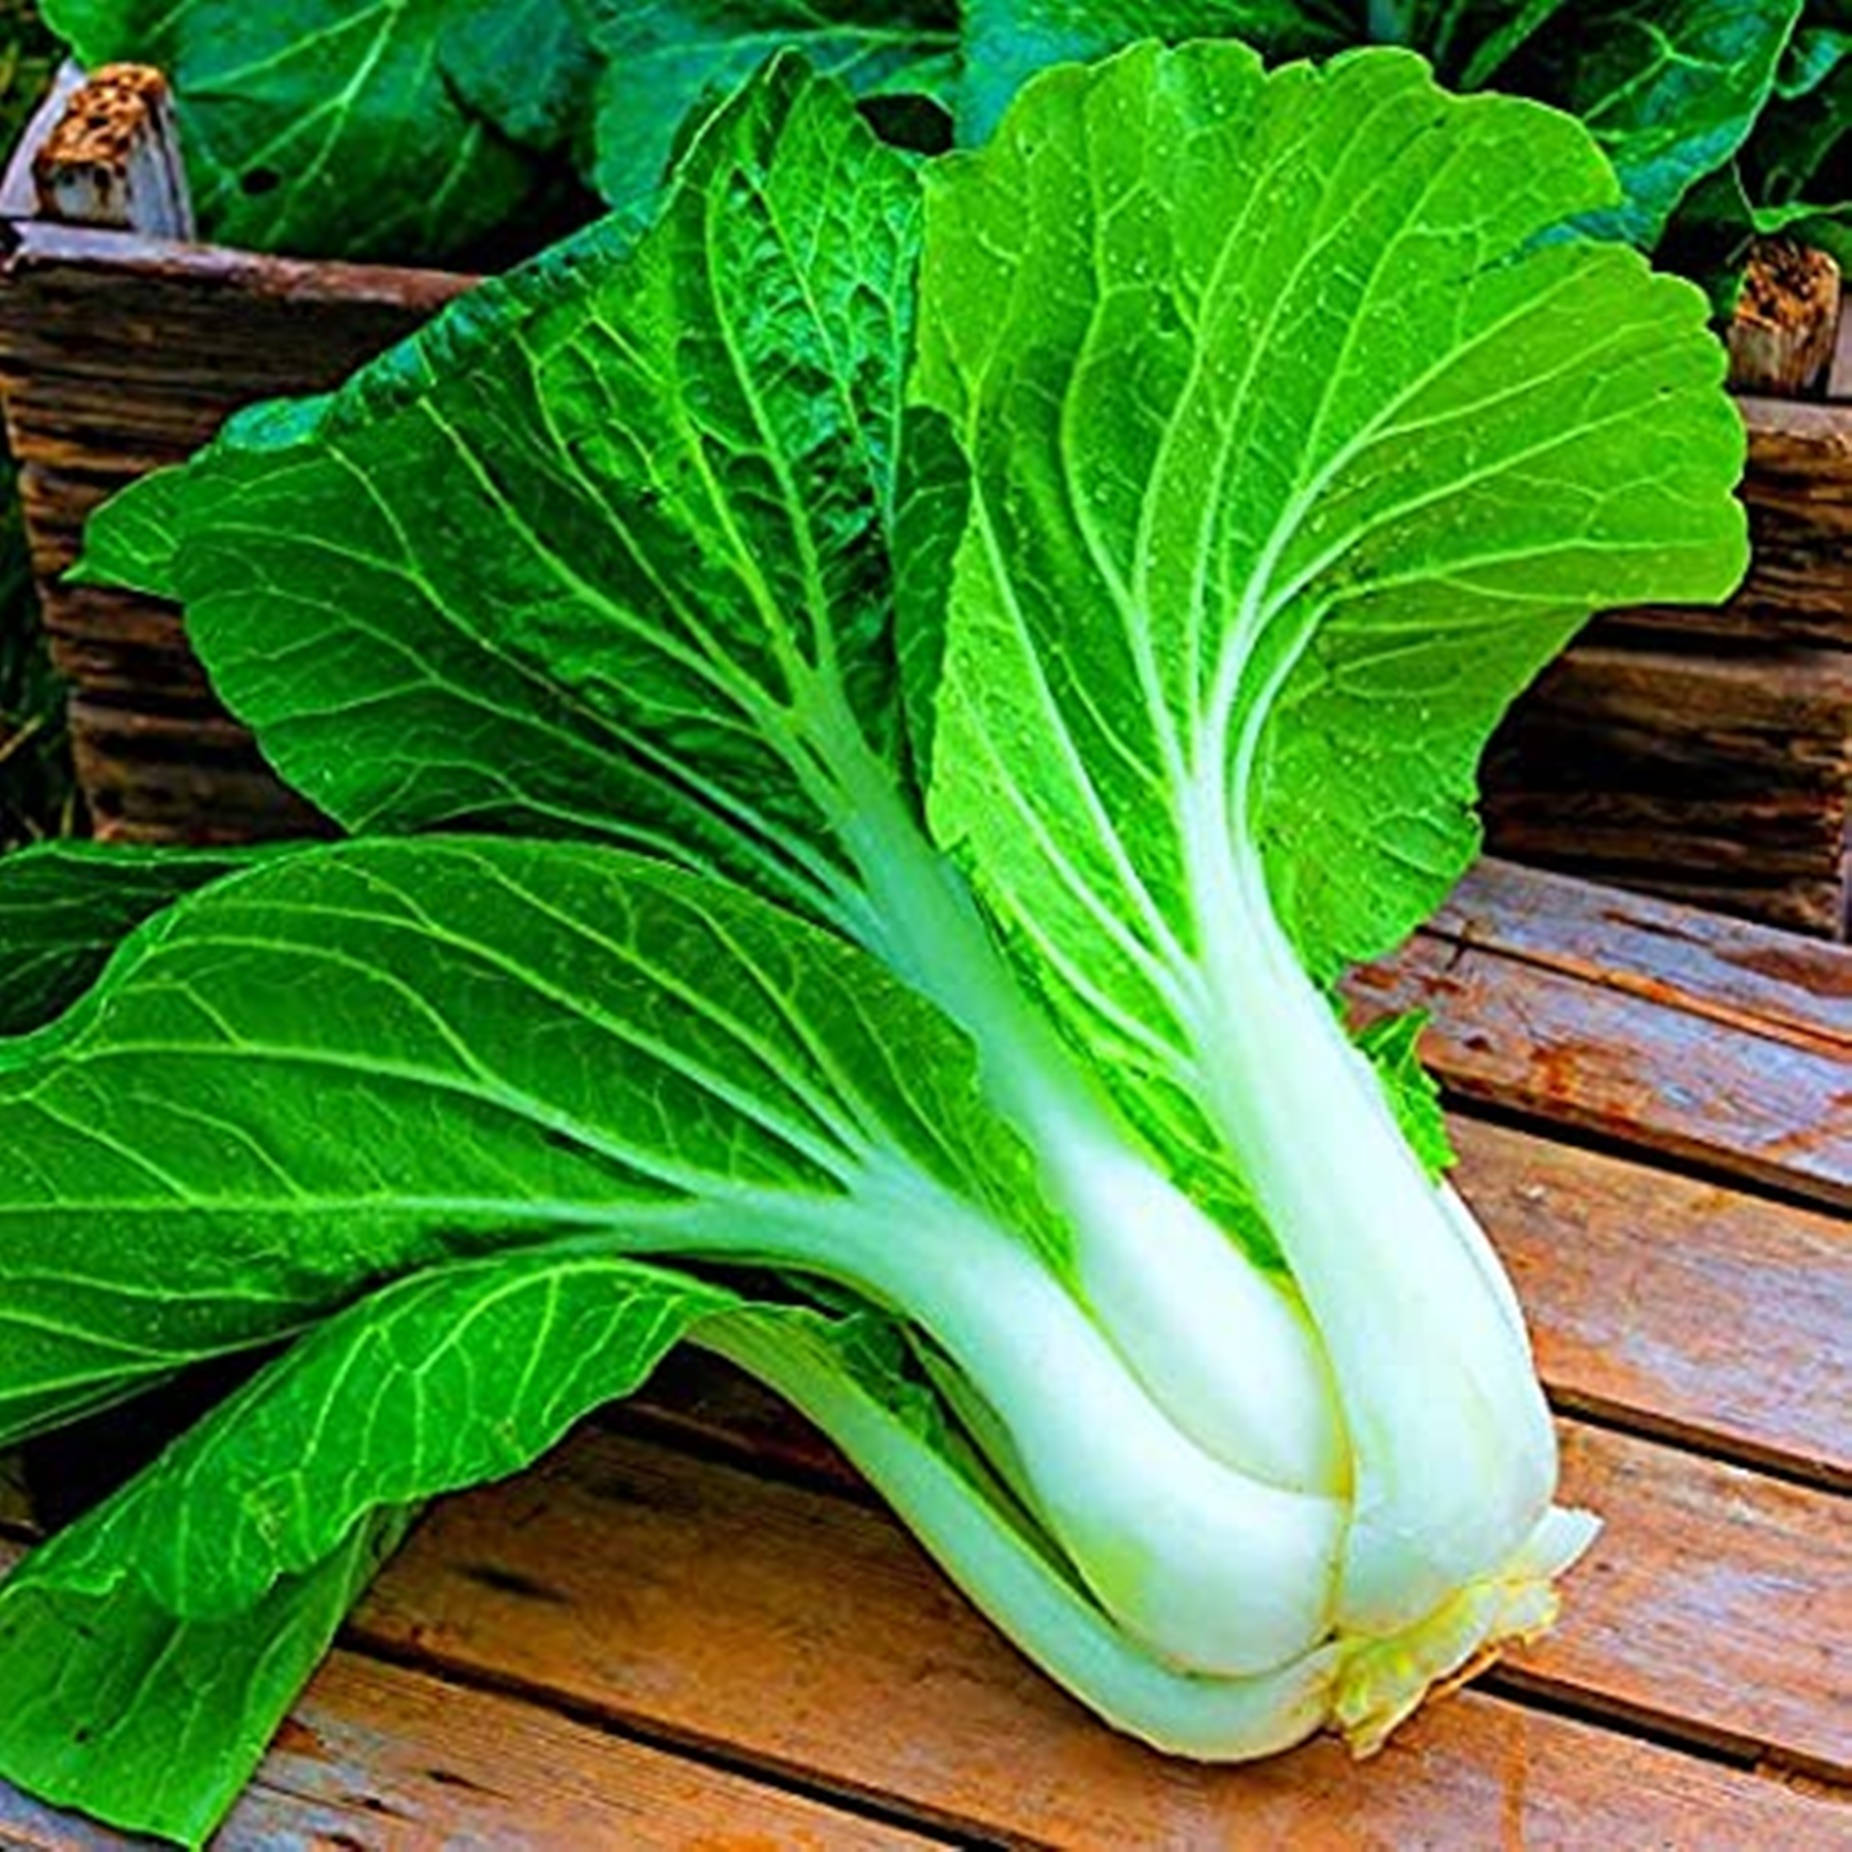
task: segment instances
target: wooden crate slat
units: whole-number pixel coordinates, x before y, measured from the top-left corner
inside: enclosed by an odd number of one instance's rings
[[[1852,1485],[1852,1361],[1845,1342],[1846,1311],[1852,1304],[1852,1243],[1841,1220],[1501,1126],[1454,1116],[1451,1130],[1461,1157],[1458,1184],[1488,1230],[1518,1289],[1536,1342],[1539,1368],[1559,1406],[1841,1487]]]
[[[456,1685],[340,1649],[323,1664],[216,1842],[226,1848],[338,1846],[620,1846],[631,1852],[682,1852],[696,1844],[790,1848],[795,1852],[921,1852],[935,1840],[563,1718],[540,1705]],[[0,1782],[0,1845],[88,1852],[149,1844],[43,1805]],[[8,1566],[8,1551],[0,1544],[0,1571]]]
[[[1405,1831],[1412,1814],[1476,1832],[1471,1794],[1548,1810],[1563,1805],[1626,1806],[1557,1780],[1506,1784],[1509,1767],[1487,1751],[1475,1702],[1436,1706],[1376,1765],[1356,1768],[1337,1744],[1317,1743],[1267,1768],[1204,1770],[1156,1757],[1106,1732],[1019,1659],[881,1512],[627,1436],[591,1432],[570,1443],[545,1469],[508,1488],[467,1496],[439,1508],[358,1614],[358,1642],[554,1692],[612,1716],[894,1797],[942,1814],[1073,1845],[1150,1843],[1125,1834],[1132,1820],[1157,1837],[1252,1825],[1261,1795],[1296,1813],[1300,1830]],[[1706,1638],[1662,1638],[1658,1626],[1738,1541],[1712,1527],[1689,1540],[1690,1564],[1663,1563],[1675,1589],[1645,1596],[1626,1629],[1630,1658],[1603,1658],[1620,1620],[1601,1611],[1606,1577],[1577,1574],[1569,1622],[1596,1643],[1580,1649],[1618,1689],[1645,1659],[1659,1663],[1658,1698],[1685,1730],[1747,1744],[1794,1720],[1811,1759],[1831,1723],[1773,1714],[1762,1695],[1705,1670]],[[1787,1620],[1761,1644],[1780,1677],[1814,1634],[1790,1638]],[[1545,1650],[1532,1674],[1560,1687]],[[1654,1512],[1635,1508],[1628,1528],[1653,1525]],[[1798,1588],[1782,1598],[1807,1616]]]
[[[1541,1688],[1603,1714],[1650,1721],[1682,1737],[1749,1752],[1775,1763],[1852,1781],[1852,1531],[1842,1499],[1644,1440],[1564,1421],[1562,1499],[1600,1511],[1606,1528],[1567,1585],[1566,1620],[1553,1634],[1513,1659],[1518,1684]]]
[[[1605,1531],[1567,1582],[1564,1626],[1520,1659],[1520,1683],[1585,1709],[1651,1724],[1685,1740],[1852,1780],[1852,1545],[1843,1503],[1833,1496],[1655,1442],[1566,1420],[1557,1424],[1563,1447],[1562,1501],[1596,1510]],[[859,1484],[822,1438],[750,1383],[704,1366],[670,1374],[627,1425],[721,1448],[748,1467],[763,1461],[840,1491],[858,1492]]]
[[[1674,888],[1726,910],[1743,911],[1750,898],[1772,924],[1843,938],[1848,894],[1843,862],[1852,778],[1852,655],[1837,649],[1712,654],[1694,649],[1620,647],[1591,639],[1557,659],[1513,711],[1488,754],[1484,778],[1488,838],[1501,855],[1544,863],[1586,876],[1659,891]]]
[[[1514,919],[1509,931],[1487,927],[1487,935],[1424,931],[1397,958],[1355,972],[1346,987],[1363,1015],[1424,1007],[1433,1017],[1422,1051],[1453,1094],[1578,1128],[1843,1208],[1852,1205],[1852,1060],[1834,1034],[1836,992],[1852,955],[1827,947],[1819,1010],[1808,1004],[1804,1021],[1825,1031],[1796,1035],[1791,1007],[1768,1019],[1738,1014],[1747,993],[1722,990],[1697,1008],[1672,984],[1655,996],[1654,981],[1620,967],[1615,983],[1582,975],[1572,951],[1554,965],[1528,945]],[[1680,916],[1680,928],[1709,944],[1704,917],[1693,909]],[[1473,918],[1499,919],[1495,893]]]
[[[412,1611],[425,1618],[409,1649],[476,1663],[459,1645],[514,1626],[536,1646],[493,1672],[532,1687],[516,1702],[341,1650],[312,1684],[226,1833],[226,1844],[325,1843],[342,1831],[371,1846],[383,1830],[424,1844],[497,1842],[650,1845],[904,1846],[917,1840],[547,1714],[550,1696],[595,1707],[906,1808],[945,1826],[1076,1848],[1245,1844],[1358,1848],[1677,1844],[1681,1849],[1827,1844],[1846,1816],[1841,1804],[1783,1783],[1469,1691],[1432,1709],[1365,1766],[1328,1741],[1246,1770],[1212,1770],[1165,1760],[1109,1733],[1038,1678],[873,1513],[671,1454],[639,1471],[635,1457],[608,1462],[599,1521],[625,1528],[639,1502],[665,1555],[631,1586],[580,1587],[579,1562],[568,1564],[563,1613],[485,1583],[506,1553],[496,1531],[481,1532],[437,1580],[407,1559],[387,1570],[367,1625]],[[0,1842],[88,1849],[123,1843],[0,1788]],[[548,1652],[608,1667],[600,1679],[548,1670]],[[664,1636],[708,1641],[686,1665]],[[774,1504],[768,1527],[754,1517],[762,1498]],[[619,1823],[624,1837],[584,1838]],[[742,1591],[726,1588],[736,1558]]]
[[[1692,1742],[1852,1779],[1852,1531],[1839,1498],[1668,1446],[1569,1420],[1557,1424],[1563,1447],[1562,1502],[1585,1505],[1603,1516],[1605,1531],[1566,1584],[1566,1622],[1518,1662],[1519,1673],[1497,1675],[1584,1709],[1646,1723]],[[684,1365],[665,1374],[626,1426],[718,1450],[749,1468],[760,1463],[860,1497],[860,1483],[824,1439],[748,1380],[709,1364]]]
[[[1788,933],[1488,857],[1472,869],[1427,929],[1444,938],[1510,953],[1557,971],[1762,1035],[1840,1046],[1852,1057],[1852,954]]]

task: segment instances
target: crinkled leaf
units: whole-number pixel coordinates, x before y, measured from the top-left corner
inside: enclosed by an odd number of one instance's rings
[[[46,0],[45,16],[86,66],[124,58],[159,65],[172,81],[195,206],[207,235],[228,243],[300,254],[431,261],[464,249],[511,219],[536,184],[534,163],[462,104],[444,69],[438,50],[455,22],[481,15],[485,0],[263,0]]]
[[[638,1389],[672,1347],[706,1327],[750,1320],[744,1335],[808,1354],[811,1369],[877,1405],[920,1446],[962,1458],[931,1391],[904,1371],[904,1344],[888,1321],[868,1311],[835,1320],[798,1308],[747,1305],[727,1289],[604,1254],[530,1252],[431,1269],[359,1302],[306,1335],[106,1504],[33,1554],[0,1588],[0,1677],[9,1699],[0,1721],[0,1774],[121,1826],[201,1843],[230,1806],[347,1609],[414,1509],[433,1497],[510,1475],[540,1457],[586,1412]]]
[[[175,595],[217,687],[289,780],[350,829],[406,829],[446,824],[611,837],[731,872],[839,921],[846,910],[830,794],[817,786],[814,741],[859,733],[891,761],[900,756],[888,551],[918,232],[917,186],[907,159],[879,146],[842,91],[785,60],[752,86],[697,139],[660,223],[639,242],[622,222],[582,238],[366,371],[331,399],[248,413],[203,457],[111,505],[92,524],[89,570]]]
[[[259,849],[145,849],[76,842],[39,844],[0,858],[0,1035],[17,1035],[48,1023],[90,986],[119,942],[135,927],[180,896],[275,850]]]
[[[963,1035],[862,953],[735,888],[606,849],[484,840],[347,844],[272,860],[186,899],[133,934],[89,997],[45,1030],[0,1046],[0,1146],[17,1156],[0,1180],[0,1445],[123,1398],[198,1359],[285,1336],[374,1286],[435,1262],[568,1238],[751,1257],[759,1223],[853,1201],[870,1174],[915,1176],[988,1209],[1023,1238],[1060,1251],[1018,1140],[981,1105],[975,1058]],[[877,1219],[898,1238],[931,1239],[930,1220],[897,1225],[891,1205]]]
[[[1431,1174],[1439,1177],[1457,1161],[1441,1104],[1440,1086],[1420,1061],[1419,1042],[1429,1020],[1428,1012],[1417,1010],[1378,1019],[1356,1037],[1358,1047],[1372,1063],[1405,1137]]]
[[[862,96],[948,95],[955,66],[957,35],[953,0],[703,0],[579,0],[600,68],[596,100],[595,150],[591,178],[604,199],[621,206],[652,195],[668,167],[686,116],[705,100],[714,101],[745,79],[773,53],[790,48]]]
[[[584,0],[452,0],[437,46],[443,74],[471,114],[489,122],[512,142],[540,153],[571,152],[588,161],[593,103],[599,76],[598,60],[588,37]]]
[[[966,857],[1020,959],[1114,1076],[1141,1083],[1148,1123],[1171,1151],[1203,1149],[1181,1006],[1219,921],[1203,914],[1206,868],[1260,858],[1275,906],[1307,966],[1321,980],[1396,943],[1429,913],[1477,849],[1473,778],[1481,750],[1511,698],[1595,608],[1638,601],[1713,600],[1744,565],[1743,517],[1731,497],[1743,443],[1697,292],[1649,271],[1628,249],[1549,234],[1614,197],[1613,175],[1580,125],[1528,102],[1445,96],[1415,57],[1379,50],[1265,75],[1251,52],[1221,44],[1133,51],[1094,71],[1068,70],[1027,91],[991,148],[940,167],[929,191],[919,393],[952,418],[976,467],[976,503],[960,561],[934,739],[931,814],[936,834]],[[1230,840],[1204,824],[1221,806],[1238,821]]]
[[[667,1270],[604,1254],[538,1251],[441,1266],[399,1281],[316,1326],[98,1510],[40,1550],[0,1595],[0,1636],[9,1600],[30,1587],[103,1602],[130,1585],[172,1615],[199,1622],[230,1619],[259,1605],[280,1581],[307,1572],[344,1546],[354,1529],[375,1514],[511,1475],[554,1446],[585,1413],[634,1392],[696,1324],[741,1306],[737,1294]]]

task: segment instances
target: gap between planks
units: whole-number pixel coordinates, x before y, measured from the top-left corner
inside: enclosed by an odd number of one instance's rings
[[[1454,1098],[1694,1171],[1754,1186],[1778,1197],[1852,1210],[1852,950],[1490,860],[1474,870],[1436,920],[1397,955],[1354,972],[1345,987],[1360,1016],[1424,1008],[1431,1017],[1422,1052]]]

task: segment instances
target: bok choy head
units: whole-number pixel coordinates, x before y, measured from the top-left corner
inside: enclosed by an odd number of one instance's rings
[[[0,1046],[0,1138],[32,1155],[0,1196],[0,1441],[58,1425],[210,1355],[287,1342],[238,1398],[0,1589],[0,1664],[28,1685],[76,1629],[98,1677],[149,1652],[264,1658],[274,1677],[216,1684],[192,1736],[220,1758],[192,1775],[147,1707],[73,1750],[68,1680],[0,1722],[0,1773],[141,1827],[205,1831],[377,1553],[422,1499],[515,1468],[683,1340],[733,1358],[823,1422],[996,1623],[1114,1724],[1197,1757],[1270,1752],[1328,1723],[1372,1744],[1438,1677],[1552,1612],[1551,1580],[1589,1532],[1552,1506],[1554,1446],[1514,1300],[1480,1231],[1440,1177],[1445,1144],[1401,1033],[1351,1040],[1329,994],[1339,972],[1409,933],[1471,858],[1473,766],[1504,705],[1597,607],[1721,596],[1742,569],[1741,440],[1697,293],[1565,227],[1613,198],[1613,175],[1579,126],[1533,105],[1444,94],[1414,57],[1385,51],[1274,71],[1228,44],[1133,52],[1032,84],[986,149],[922,166],[877,144],[837,86],[777,61],[702,128],[650,230],[603,227],[472,298],[329,398],[245,414],[194,463],[138,485],[92,524],[88,574],[177,599],[217,686],[284,773],[353,834],[348,842],[136,876],[135,927],[96,978],[95,948],[35,948],[38,1027]],[[107,857],[0,867],[0,933],[23,880],[111,889]],[[130,1774],[167,1755],[158,1799]]]

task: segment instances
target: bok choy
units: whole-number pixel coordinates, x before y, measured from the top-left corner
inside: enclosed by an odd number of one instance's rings
[[[178,600],[219,691],[348,841],[127,874],[114,955],[54,943],[58,884],[108,884],[108,858],[0,864],[0,934],[24,934],[37,989],[0,1070],[0,1443],[125,1399],[201,1359],[280,1344],[241,1392],[0,1586],[0,1773],[121,1823],[197,1840],[221,1814],[358,1587],[425,1499],[518,1468],[684,1341],[755,1373],[832,1433],[977,1604],[1038,1663],[1117,1726],[1197,1758],[1262,1755],[1328,1725],[1370,1748],[1440,1679],[1547,1621],[1592,1520],[1554,1507],[1555,1448],[1515,1296],[1445,1171],[1445,1134],[1403,1023],[1354,1040],[1332,998],[1339,973],[1405,938],[1473,857],[1475,761],[1509,700],[1596,608],[1721,596],[1742,570],[1741,439],[1699,293],[1571,226],[1616,199],[1614,174],[1582,126],[1533,103],[1445,94],[1414,55],[1378,50],[1273,71],[1227,42],[1058,69],[1030,85],[986,148],[923,164],[878,143],[839,86],[779,59],[693,137],[654,226],[601,225],[459,307],[326,399],[247,412],[191,465],[147,479],[98,515],[85,571]],[[193,1668],[181,1718],[135,1679],[156,1660]]]

